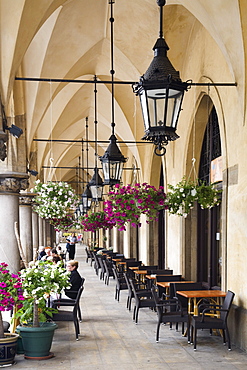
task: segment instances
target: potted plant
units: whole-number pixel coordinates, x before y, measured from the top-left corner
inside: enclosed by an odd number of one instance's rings
[[[7,269],[8,265],[3,262],[0,265],[0,341],[1,351],[0,362],[0,366],[5,366],[13,364],[17,346],[18,334],[12,333],[4,333],[4,323],[2,315],[2,311],[8,311],[13,310],[16,305],[17,309],[21,308],[24,298],[22,294],[22,286],[20,276],[17,274],[13,274]]]
[[[52,322],[47,322],[47,318],[51,318],[54,311],[55,310],[47,306],[47,301],[51,293],[60,293],[63,288],[68,288],[69,286],[68,278],[69,272],[66,272],[59,262],[56,266],[50,261],[37,261],[31,266],[21,271],[23,295],[25,299],[23,303],[23,307],[17,311],[15,317],[20,319],[22,325],[18,325],[17,329],[22,338],[25,358],[32,359],[45,359],[53,357],[53,355],[50,351],[54,332],[57,327],[56,323]]]

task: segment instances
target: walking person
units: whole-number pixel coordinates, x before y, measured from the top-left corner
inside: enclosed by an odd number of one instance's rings
[[[69,244],[69,250],[68,248],[69,254],[69,260],[74,260],[75,254],[75,246],[78,241],[77,240],[77,236],[76,238],[75,233],[72,233],[71,236],[68,237],[67,240]]]

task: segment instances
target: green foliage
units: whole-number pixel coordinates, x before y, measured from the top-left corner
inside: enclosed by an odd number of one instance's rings
[[[173,186],[173,185],[168,184],[167,202],[168,208],[170,214],[174,214],[186,217],[187,215],[193,207],[196,200],[202,209],[211,208],[220,204],[221,200],[220,193],[221,195],[221,191],[214,188],[212,184],[207,185],[203,183],[196,181],[188,180],[184,177],[179,183]]]

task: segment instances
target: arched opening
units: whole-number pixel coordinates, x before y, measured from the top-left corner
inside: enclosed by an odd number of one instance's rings
[[[203,282],[208,287],[217,286],[221,287],[221,276],[222,254],[220,239],[221,223],[221,207],[217,206],[210,209],[202,209],[198,206],[197,213],[197,280]],[[221,146],[220,133],[217,114],[215,108],[213,107],[209,116],[208,122],[205,130],[201,152],[199,170],[199,179],[207,184],[211,182],[213,183],[217,180],[217,186],[221,187],[222,185],[220,176],[216,180],[213,176],[212,164],[220,161],[221,155]]]

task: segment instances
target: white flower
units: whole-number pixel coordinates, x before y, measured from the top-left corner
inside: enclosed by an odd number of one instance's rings
[[[195,196],[197,192],[195,188],[191,190],[191,195],[194,197]]]

